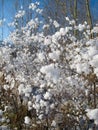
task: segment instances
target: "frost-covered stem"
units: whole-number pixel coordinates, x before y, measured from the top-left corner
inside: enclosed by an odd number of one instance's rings
[[[49,125],[48,116],[46,119],[46,125],[47,123],[46,130],[50,129],[49,128]]]
[[[18,109],[17,106],[18,108],[17,103],[16,96],[14,95],[12,95],[12,100],[14,105],[14,109],[16,113]],[[15,98],[14,99],[14,97],[15,97]]]
[[[96,83],[94,81],[94,108],[96,108]]]
[[[75,125],[74,129],[75,127],[75,130],[77,130],[77,126]]]

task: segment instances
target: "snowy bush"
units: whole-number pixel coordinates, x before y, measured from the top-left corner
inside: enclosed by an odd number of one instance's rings
[[[32,3],[29,7],[32,11],[37,12],[39,17],[36,16],[32,19],[24,26],[20,28],[16,28],[10,35],[6,42],[4,40],[4,46],[0,47],[0,127],[6,127],[11,130],[18,129],[16,130],[29,129],[40,129],[60,127],[65,127],[71,129],[81,126],[85,129],[88,121],[88,118],[92,119],[89,112],[87,118],[86,114],[88,108],[93,108],[97,107],[97,94],[98,88],[96,86],[98,74],[98,38],[91,39],[90,36],[92,32],[96,32],[98,31],[95,27],[91,32],[89,25],[85,22],[82,24],[76,25],[75,21],[71,20],[67,17],[64,19],[68,22],[68,26],[61,28],[58,22],[50,19],[50,25],[44,24],[42,18],[41,19],[42,9],[38,8],[39,3]],[[52,34],[45,33],[47,27],[51,26],[51,22],[58,30]],[[14,27],[17,19],[19,19],[25,15],[25,11],[21,10],[15,15]],[[72,31],[77,30],[79,34],[82,34],[82,38],[74,35]],[[7,44],[7,41],[11,43],[9,47]],[[97,121],[94,116],[96,126],[97,125]],[[86,123],[82,126],[83,121]],[[95,110],[89,111],[91,112],[98,109],[93,109]]]

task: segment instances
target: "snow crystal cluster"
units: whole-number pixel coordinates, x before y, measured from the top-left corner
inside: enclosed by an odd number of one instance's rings
[[[86,110],[88,118],[92,120],[94,120],[94,122],[98,127],[98,109],[97,108],[95,109],[88,109]]]
[[[20,18],[24,16],[25,15],[25,11],[23,10],[19,10],[17,14],[16,13],[15,18]]]

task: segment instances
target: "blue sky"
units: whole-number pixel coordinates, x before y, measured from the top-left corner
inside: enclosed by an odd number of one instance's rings
[[[92,14],[97,21],[98,21],[98,0],[91,0],[91,6]]]
[[[4,2],[4,18],[6,19],[5,23],[3,27],[3,31],[4,37],[7,37],[9,33],[11,30],[9,29],[12,29],[7,26],[7,23],[10,23],[13,19],[14,14],[15,16],[15,5],[14,7],[15,3],[16,0],[5,0],[0,0],[0,20],[2,17],[2,1]],[[90,4],[93,18],[96,20],[98,19],[98,0],[90,0]],[[2,32],[2,27],[0,27],[0,41],[2,38],[2,34],[1,36]],[[18,0],[18,1],[20,5],[20,6],[19,9],[23,3],[23,0]],[[38,0],[42,3],[44,0]],[[37,0],[31,0],[34,2],[35,1],[39,1]],[[25,0],[26,2],[29,0]]]

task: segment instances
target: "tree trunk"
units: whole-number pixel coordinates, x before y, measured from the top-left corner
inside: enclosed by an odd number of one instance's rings
[[[90,9],[90,4],[89,0],[86,0],[86,9],[87,17],[87,21],[90,26],[90,31],[93,27],[92,22],[92,19]],[[93,34],[89,37],[93,38]]]
[[[74,20],[77,21],[77,0],[74,0]],[[74,35],[77,36],[77,32],[78,31],[74,30]]]

